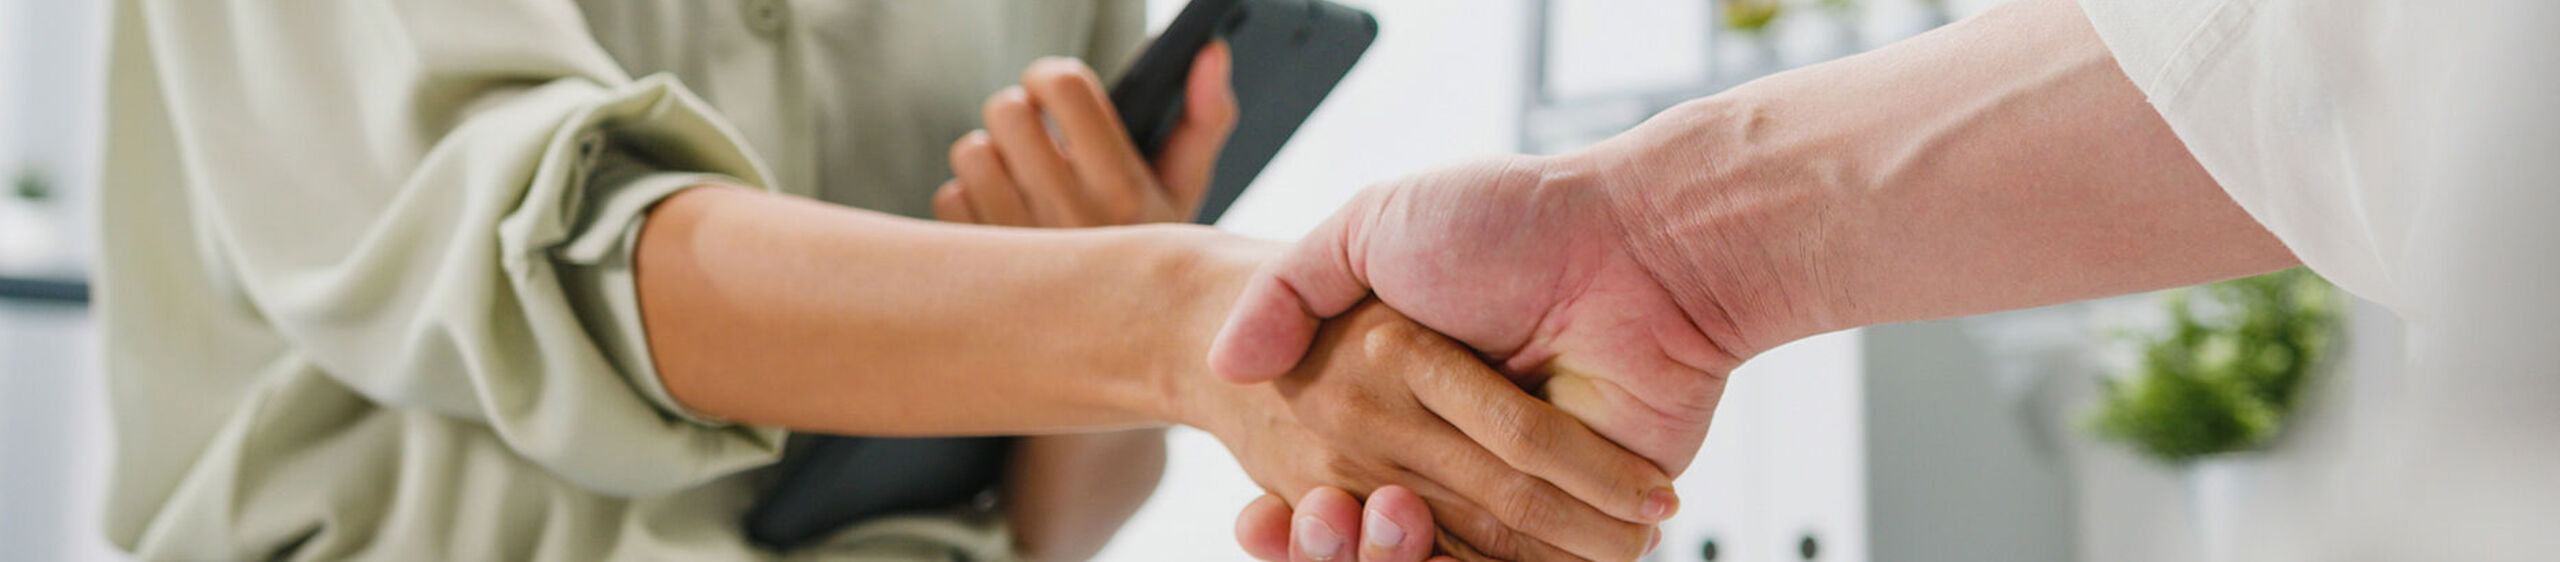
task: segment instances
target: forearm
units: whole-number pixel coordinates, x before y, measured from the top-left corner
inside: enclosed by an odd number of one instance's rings
[[[2292,255],[2222,192],[2123,74],[2071,0],[2025,0],[1866,55],[1784,73],[1675,109],[1626,136],[1569,159],[1604,162],[1617,171],[1602,182],[1626,193],[1632,243],[1689,304],[1717,293],[1741,326],[1776,326],[1751,335],[1756,348],[1840,328],[2020,308],[2201,282],[2276,269],[2295,263]]]
[[[660,377],[680,404],[709,416],[809,431],[870,435],[940,435],[1032,433],[1161,425],[1179,418],[1168,387],[1198,377],[1207,339],[1253,263],[1253,246],[1201,230],[1173,227],[1040,231],[965,226],[912,220],[740,189],[695,188],[671,197],[651,212],[635,256],[643,320]]]
[[[1042,562],[1090,559],[1146,500],[1160,480],[1166,461],[1165,432],[1159,428],[1106,432],[1034,436],[1018,439],[1004,484],[1005,508],[1017,546],[1027,560]]]

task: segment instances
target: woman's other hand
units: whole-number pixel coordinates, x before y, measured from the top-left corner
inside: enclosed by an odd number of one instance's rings
[[[1420,523],[1404,526],[1411,516],[1389,517],[1404,534],[1388,553],[1404,553],[1409,541],[1435,539],[1442,552],[1466,559],[1543,560],[1630,560],[1641,555],[1670,499],[1669,477],[1648,460],[1596,434],[1563,411],[1524,392],[1459,345],[1371,301],[1325,325],[1307,361],[1270,385],[1237,386],[1214,383],[1185,387],[1190,394],[1176,396],[1188,422],[1221,438],[1255,480],[1271,493],[1292,498],[1331,486],[1397,505],[1387,486],[1399,486],[1421,499],[1442,532]],[[1372,541],[1352,543],[1353,526],[1344,519],[1317,529],[1298,529],[1293,554],[1299,560],[1351,560]],[[1326,522],[1339,510],[1318,503],[1295,507]],[[1260,555],[1254,529],[1240,529],[1248,551]],[[1322,556],[1320,552],[1327,543],[1337,546],[1333,556]]]
[[[1330,548],[1334,559],[1364,562],[1420,562],[1433,551],[1415,542],[1402,541],[1407,529],[1434,529],[1430,513],[1420,497],[1400,486],[1388,486],[1371,493],[1364,502],[1339,489],[1323,486],[1309,492],[1293,505],[1280,496],[1267,494],[1248,505],[1235,522],[1239,544],[1251,557],[1275,562],[1313,559],[1309,553]],[[1660,533],[1650,534],[1647,553],[1659,545]],[[1453,556],[1432,556],[1428,562],[1458,562]]]
[[[957,176],[935,195],[935,218],[948,222],[1055,228],[1188,221],[1198,207],[1216,157],[1234,121],[1234,102],[1227,85],[1227,54],[1222,44],[1203,50],[1195,65],[1188,103],[1207,111],[1187,111],[1155,167],[1144,165],[1092,70],[1070,58],[1043,59],[1025,70],[1022,87],[1009,88],[987,100],[984,118],[990,129],[971,133],[951,148],[951,164]],[[1029,560],[1080,560],[1092,557],[1151,493],[1163,471],[1165,454],[1162,428],[1097,433],[1029,436],[1020,439],[1005,482],[1006,507],[1022,555]],[[1059,128],[1054,134],[1040,116],[1044,109]]]
[[[1009,226],[1085,227],[1157,222],[1187,222],[1195,216],[1210,183],[1214,164],[1237,120],[1237,105],[1229,84],[1229,54],[1224,42],[1213,42],[1195,58],[1185,96],[1183,113],[1154,164],[1147,163],[1125,130],[1097,75],[1082,62],[1065,58],[1044,58],[1025,69],[1021,84],[990,96],[983,110],[986,129],[972,132],[954,144],[950,157],[955,176],[934,195],[934,210],[939,220]]]
[[[1427,506],[1420,497],[1402,486],[1386,486],[1371,493],[1365,503],[1339,488],[1319,487],[1306,493],[1294,505],[1280,496],[1266,494],[1249,505],[1237,521],[1236,533],[1240,544],[1249,555],[1264,561],[1331,560],[1366,562],[1422,562],[1428,556],[1431,562],[1456,562],[1451,556],[1434,556],[1431,540],[1405,540],[1420,536],[1408,531],[1436,529]]]

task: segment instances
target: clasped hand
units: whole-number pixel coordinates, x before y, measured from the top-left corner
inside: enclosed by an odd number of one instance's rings
[[[1217,435],[1269,496],[1247,508],[1238,539],[1257,557],[1310,560],[1420,560],[1435,553],[1469,559],[1550,560],[1624,560],[1639,557],[1658,535],[1651,527],[1674,509],[1668,474],[1654,462],[1589,429],[1567,412],[1524,391],[1520,380],[1505,376],[1466,347],[1374,301],[1344,306],[1307,339],[1303,360],[1284,365],[1266,385],[1229,385],[1201,375],[1166,385],[1164,395],[1183,422]],[[1093,73],[1077,62],[1045,59],[1025,72],[1022,85],[991,97],[983,113],[988,130],[964,137],[951,152],[956,177],[935,195],[936,215],[943,220],[1012,226],[1064,227],[1186,220],[1197,207],[1236,111],[1226,84],[1225,48],[1214,45],[1196,62],[1184,117],[1157,162],[1144,162],[1128,139]],[[1237,291],[1267,251],[1255,250],[1255,258],[1201,266],[1202,274],[1230,278]],[[1369,497],[1368,516],[1360,517],[1352,493]],[[1297,512],[1295,531],[1284,522]],[[1306,498],[1292,507],[1282,498]],[[1283,531],[1295,536],[1281,547]]]

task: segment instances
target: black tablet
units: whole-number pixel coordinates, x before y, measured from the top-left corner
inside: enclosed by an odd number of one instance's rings
[[[1214,224],[1357,62],[1377,35],[1377,24],[1367,12],[1319,0],[1194,0],[1170,23],[1166,31],[1128,67],[1110,93],[1125,126],[1144,155],[1153,160],[1182,111],[1183,95],[1193,57],[1215,37],[1226,39],[1231,49],[1233,87],[1239,103],[1238,123],[1218,161],[1197,222]]]
[[[1228,40],[1233,58],[1232,82],[1239,102],[1238,124],[1217,164],[1198,221],[1209,225],[1223,214],[1363,54],[1378,30],[1373,18],[1365,12],[1319,0],[1194,0],[1127,69],[1109,92],[1137,146],[1151,161],[1180,115],[1184,88],[1193,59],[1214,37]],[[945,438],[891,438],[812,436],[789,453],[744,522],[748,539],[768,548],[785,549],[823,537],[852,524],[878,516],[973,502],[1000,481],[1011,440],[1005,437]]]

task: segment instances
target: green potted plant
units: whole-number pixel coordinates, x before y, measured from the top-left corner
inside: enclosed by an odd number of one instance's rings
[[[0,197],[0,274],[30,274],[58,266],[60,248],[57,224],[58,215],[52,207],[57,194],[50,177],[38,168],[27,165],[14,174],[5,195]]]
[[[2296,269],[2166,292],[2162,297],[2168,320],[2165,326],[2126,337],[2141,350],[2138,365],[2105,380],[2100,405],[2086,425],[2099,438],[2120,443],[2149,459],[2179,470],[2185,478],[2188,511],[2208,559],[2232,559],[2244,534],[2238,515],[2254,493],[2272,478],[2261,461],[2278,450],[2303,398],[2326,369],[2338,344],[2342,301],[2333,287],[2306,269]]]
[[[12,193],[20,200],[34,204],[40,205],[51,199],[53,191],[50,180],[38,169],[28,166],[13,178]]]
[[[2101,406],[2088,423],[2097,436],[2130,446],[2147,457],[2176,466],[2206,457],[2263,448],[2280,436],[2303,391],[2335,345],[2339,306],[2333,288],[2306,269],[2297,269],[2166,292],[2163,297],[2170,324],[2160,333],[2134,335],[2142,347],[2142,361],[2133,371],[2107,380]]]

